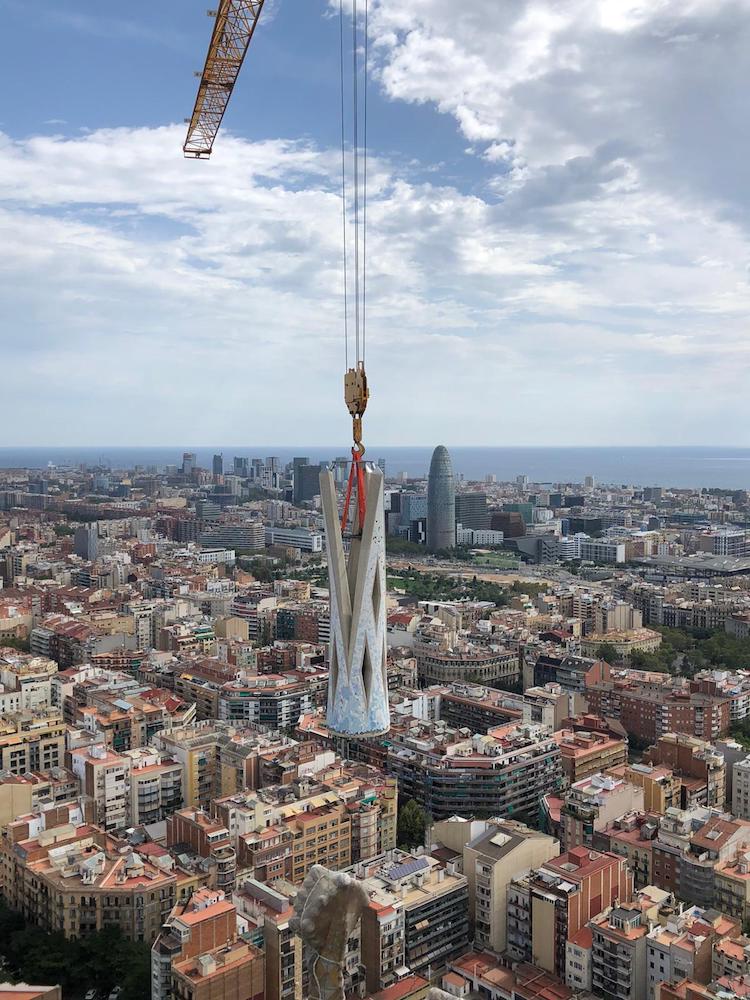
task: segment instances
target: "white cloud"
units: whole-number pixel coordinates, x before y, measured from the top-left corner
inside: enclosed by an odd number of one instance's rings
[[[424,163],[431,185],[381,159],[371,168],[368,364],[374,397],[366,419],[369,440],[382,444],[442,440],[451,443],[743,442],[748,421],[746,324],[750,307],[748,205],[744,173],[750,145],[740,83],[750,0],[528,0],[516,3],[467,0],[458,12],[452,0],[372,0],[371,21],[378,83],[393,100],[427,103],[454,118],[488,173],[483,193],[464,194]],[[3,362],[14,375],[4,381],[6,443],[155,443],[170,441],[344,442],[349,428],[340,393],[343,364],[338,157],[335,151],[283,140],[251,143],[224,133],[209,164],[181,159],[182,127],[99,129],[78,138],[35,136],[19,142],[0,135],[0,237],[8,251],[0,257]]]

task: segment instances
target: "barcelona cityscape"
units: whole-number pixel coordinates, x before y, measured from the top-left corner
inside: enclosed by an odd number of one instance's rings
[[[208,11],[186,0],[118,6],[82,0],[0,0],[7,102],[0,120],[0,303],[0,1000],[747,1000],[750,992],[750,398],[747,393],[750,242],[748,71],[750,0],[221,0]]]

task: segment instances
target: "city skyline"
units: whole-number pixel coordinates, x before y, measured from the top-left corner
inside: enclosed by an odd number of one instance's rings
[[[456,20],[444,0],[425,0],[417,10],[397,14],[382,0],[371,13],[369,313],[368,372],[373,393],[367,416],[369,437],[387,443],[403,439],[404,412],[418,414],[419,439],[441,439],[450,444],[653,444],[682,439],[703,445],[723,441],[730,411],[733,438],[747,443],[746,356],[748,208],[744,179],[748,134],[738,75],[748,38],[747,2],[521,3],[505,11],[483,0],[470,0]],[[156,405],[163,437],[227,438],[249,423],[288,443],[298,438],[300,413],[313,440],[346,440],[341,404],[341,302],[337,136],[337,29],[326,2],[269,4],[212,162],[184,162],[179,151],[195,85],[191,75],[206,52],[204,8],[134,3],[127,18],[94,17],[72,0],[44,13],[4,0],[0,12],[12,34],[31,27],[37,40],[32,53],[12,51],[0,71],[8,89],[23,79],[23,98],[4,111],[0,151],[3,241],[14,248],[0,278],[6,319],[2,342],[15,379],[5,385],[15,444],[146,443],[152,438]]]

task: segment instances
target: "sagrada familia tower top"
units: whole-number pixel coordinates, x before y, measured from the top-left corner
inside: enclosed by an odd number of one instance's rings
[[[390,724],[386,661],[387,651],[385,597],[385,527],[383,493],[383,475],[380,468],[367,464],[364,470],[364,517],[360,531],[352,536],[348,558],[344,548],[333,473],[326,469],[320,474],[321,497],[325,521],[328,558],[330,598],[330,665],[327,724],[332,733],[350,736],[378,736],[388,731]]]

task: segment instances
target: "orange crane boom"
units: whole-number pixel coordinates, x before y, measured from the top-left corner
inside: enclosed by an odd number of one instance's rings
[[[211,155],[213,144],[219,129],[264,4],[265,0],[221,0],[218,9],[208,13],[215,17],[215,23],[183,149],[184,155],[191,158],[207,158]]]

